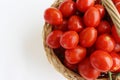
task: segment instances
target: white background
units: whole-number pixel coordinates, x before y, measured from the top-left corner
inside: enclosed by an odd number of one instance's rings
[[[44,10],[50,6],[54,1],[55,0],[0,0],[0,80],[66,80],[64,77],[55,70],[54,70],[53,66],[49,64],[45,55],[42,42],[42,30],[44,22],[43,15]]]

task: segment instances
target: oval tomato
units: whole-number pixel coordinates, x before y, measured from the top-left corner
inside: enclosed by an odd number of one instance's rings
[[[96,41],[96,48],[102,50],[106,50],[104,51],[110,52],[114,49],[115,45],[115,43],[114,39],[107,34],[103,34],[99,36]]]
[[[79,16],[73,15],[75,16],[71,16],[68,22],[68,29],[71,30],[79,32],[83,29],[83,24],[81,18]]]
[[[100,5],[101,4],[96,4],[94,7],[98,9],[100,11],[101,19],[103,18],[105,14],[105,10],[104,6]]]
[[[95,5],[93,4],[95,3],[94,0],[77,0],[76,3],[76,5],[79,11],[82,12],[86,12],[86,10]]]
[[[112,26],[112,35],[117,43],[120,43],[120,37],[117,32],[115,26]]]
[[[59,7],[59,9],[62,13],[64,17],[69,17],[75,13],[76,11],[75,1],[74,3],[72,0],[68,0],[63,2],[62,2]]]
[[[99,25],[97,27],[98,34],[109,33],[110,33],[111,29],[111,27],[108,21],[104,20],[102,21],[101,21]]]
[[[113,60],[113,65],[110,71],[113,72],[117,71],[120,67],[120,57],[117,53],[113,52],[110,54]]]
[[[58,9],[54,8],[49,8],[45,10],[44,14],[44,18],[47,23],[54,25],[58,25],[62,24],[63,18],[62,14]]]
[[[90,57],[90,61],[93,67],[97,70],[102,72],[106,72],[110,70],[113,64],[113,62],[112,58],[109,53],[101,50],[97,50],[93,52]]]
[[[98,26],[98,25],[100,22],[101,17],[100,19],[100,13],[98,9],[94,7],[92,7],[88,9],[85,13],[83,18],[84,20],[85,25],[88,27],[94,27]]]
[[[78,36],[77,32],[73,31],[67,31],[61,36],[60,41],[60,43],[63,48],[68,49],[72,49],[76,47],[79,41],[79,34]]]
[[[91,66],[93,65],[90,64],[90,60],[88,58],[84,60],[79,64],[78,69],[80,75],[87,80],[95,80],[100,74],[101,73]]]
[[[95,43],[97,36],[97,30],[93,27],[89,27],[87,28],[86,28],[82,31],[81,31],[79,35],[80,37],[80,44],[84,47],[90,47]]]
[[[113,51],[116,52],[120,52],[120,44],[118,43],[116,43]]]
[[[86,55],[86,49],[82,47],[78,46],[73,49],[69,49],[65,51],[65,59],[66,59],[68,63],[72,64],[76,64],[80,62],[82,59],[83,61],[83,57],[84,59]]]
[[[62,36],[63,32],[59,30],[54,30],[56,31],[53,31],[47,36],[46,41],[47,45],[52,48],[59,48],[60,46],[60,37]]]

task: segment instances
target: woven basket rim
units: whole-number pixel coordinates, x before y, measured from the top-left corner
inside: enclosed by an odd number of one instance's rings
[[[47,58],[51,65],[52,64],[56,70],[69,80],[86,80],[84,79],[78,74],[72,71],[65,67],[59,59],[54,53],[53,49],[51,49],[48,45],[47,47],[45,40],[46,42],[46,38],[48,34],[52,31],[52,26],[50,24],[46,23],[45,23],[43,27],[43,33],[42,31],[43,35],[43,43]],[[58,7],[60,3],[64,1],[65,0],[57,0],[50,6],[53,7]],[[101,78],[99,79],[95,79],[98,80],[108,80],[108,78]]]

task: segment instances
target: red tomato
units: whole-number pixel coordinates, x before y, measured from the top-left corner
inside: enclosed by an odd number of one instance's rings
[[[111,0],[113,1],[115,5],[120,2],[120,0]]]
[[[120,52],[120,44],[118,43],[116,43],[113,51],[116,52]]]
[[[69,49],[65,51],[65,59],[66,59],[68,63],[72,64],[76,64],[80,62],[82,59],[83,61],[83,57],[84,59],[86,55],[86,48],[85,48],[78,46],[73,49]]]
[[[86,10],[95,5],[93,4],[95,3],[94,0],[77,0],[76,3],[76,5],[79,11],[82,12],[86,12]]]
[[[98,25],[100,22],[101,17],[100,19],[100,13],[98,9],[94,7],[92,7],[88,9],[85,13],[83,19],[84,17],[84,22],[87,27],[94,27],[98,26]]]
[[[71,70],[76,71],[77,71],[77,64],[72,64],[68,63],[65,59],[64,61],[64,65]]]
[[[75,13],[76,11],[75,1],[74,3],[72,0],[67,0],[69,1],[65,1],[60,4],[59,9],[62,13],[64,17],[69,17]]]
[[[59,48],[60,46],[60,37],[62,36],[63,32],[59,30],[54,30],[56,31],[53,31],[47,36],[46,41],[47,45],[51,48]]]
[[[103,18],[105,14],[105,10],[104,6],[100,5],[101,4],[96,4],[94,7],[98,9],[100,12],[101,18]]]
[[[112,26],[112,35],[117,43],[120,43],[120,37],[116,31],[116,30],[115,26]]]
[[[54,25],[53,30],[58,30],[67,31],[68,29],[68,20],[64,19],[62,24],[57,26],[55,26]]]
[[[101,72],[106,72],[110,70],[113,64],[113,62],[112,58],[109,53],[101,50],[97,50],[93,52],[90,57],[90,61],[93,67],[97,70]]]
[[[110,52],[114,49],[115,45],[115,43],[114,39],[107,34],[104,34],[100,35],[97,39],[96,44],[96,48],[102,50],[106,50],[104,51]]]
[[[58,9],[54,8],[51,7],[51,8],[46,9],[44,13],[44,18],[47,23],[54,25],[58,25],[62,24],[63,18],[62,14]]]
[[[66,49],[72,49],[76,47],[79,41],[79,34],[78,36],[77,32],[73,31],[68,31],[66,32],[61,36],[60,41],[61,46]]]
[[[110,33],[111,29],[111,27],[108,21],[104,20],[105,21],[101,21],[100,23],[97,27],[98,34],[109,33]]]
[[[71,16],[68,22],[68,29],[71,30],[79,32],[83,29],[83,25],[82,20],[79,16],[73,15],[75,16]]]
[[[110,71],[114,72],[118,70],[120,67],[120,57],[117,53],[113,52],[110,54],[113,60],[113,65]]]
[[[119,4],[115,5],[119,13],[120,13],[120,1]]]
[[[93,68],[91,64],[90,65],[90,60],[88,59],[83,60],[80,64],[79,63],[78,70],[80,75],[84,78],[86,79],[84,80],[95,80],[100,74],[100,72]]]
[[[80,44],[84,47],[90,47],[95,43],[97,36],[97,30],[93,27],[89,27],[87,28],[86,28],[82,31],[81,31],[79,35],[80,37],[79,36],[80,40]]]

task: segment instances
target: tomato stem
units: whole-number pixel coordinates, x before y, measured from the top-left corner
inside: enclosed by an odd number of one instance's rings
[[[109,70],[108,74],[109,76],[109,80],[112,80],[112,74]]]

